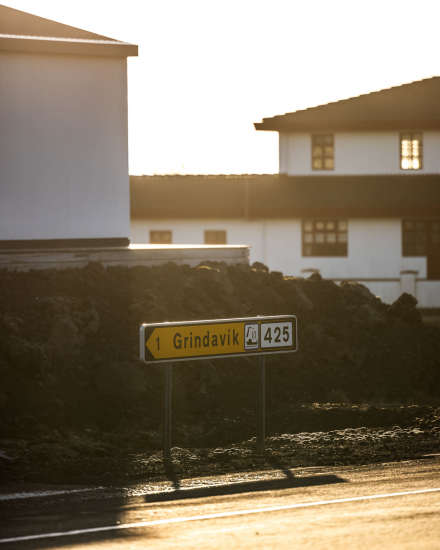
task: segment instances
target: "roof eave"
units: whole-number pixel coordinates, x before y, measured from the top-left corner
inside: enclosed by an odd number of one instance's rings
[[[381,121],[367,120],[354,123],[344,122],[330,122],[323,120],[312,123],[300,123],[290,124],[285,122],[281,123],[278,121],[264,121],[260,123],[254,123],[255,130],[264,131],[293,132],[307,132],[326,131],[331,132],[354,131],[402,131],[410,129],[431,130],[436,130],[440,129],[440,119],[430,118],[432,119],[415,119],[399,120]]]
[[[6,36],[4,35],[0,37],[0,51],[31,53],[43,53],[92,56],[119,57],[138,56],[138,45],[121,42],[100,40],[80,40],[37,37],[24,37]]]
[[[263,176],[252,176],[230,180],[225,176],[146,176],[130,176],[131,218],[136,219],[286,219],[306,217],[329,217],[378,218],[425,217],[438,218],[440,211],[440,174],[421,174],[346,176],[285,176],[276,174]]]

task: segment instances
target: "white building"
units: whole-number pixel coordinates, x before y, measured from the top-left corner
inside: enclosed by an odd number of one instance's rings
[[[131,176],[131,233],[133,242],[209,243],[250,244],[251,261],[259,261],[288,275],[303,276],[318,270],[323,277],[337,281],[350,280],[360,281],[387,302],[392,302],[404,291],[414,294],[422,308],[440,308],[440,76],[264,120],[254,125],[259,130],[279,131],[280,136],[280,175],[202,176]]]
[[[127,56],[137,56],[137,46],[121,42],[0,5],[0,248],[17,248],[68,246],[128,245],[130,232],[127,121]]]
[[[100,262],[104,265],[155,265],[170,261],[195,265],[207,260],[248,263],[248,247],[181,247],[129,246],[130,224],[127,118],[127,56],[137,56],[138,47],[0,5],[0,268],[15,270],[80,267],[91,261]]]

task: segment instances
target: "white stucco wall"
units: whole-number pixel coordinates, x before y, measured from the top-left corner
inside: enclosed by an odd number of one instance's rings
[[[279,142],[279,172],[291,175],[340,175],[409,174],[424,174],[440,173],[440,131],[424,131],[423,136],[423,169],[415,171],[405,171],[400,169],[400,132],[340,132],[334,134],[335,170],[311,170],[311,133],[280,133]]]
[[[418,306],[424,308],[440,307],[440,281],[416,281],[416,297],[418,301]]]
[[[203,244],[205,229],[227,230],[227,244],[244,244],[250,246],[250,262],[259,261],[269,266],[270,270],[279,270],[286,275],[309,276],[304,270],[317,269],[324,278],[339,280],[359,280],[384,301],[390,303],[397,299],[401,293],[401,270],[413,270],[417,272],[416,295],[420,307],[440,307],[440,281],[423,281],[426,277],[426,257],[403,257],[401,246],[401,221],[397,219],[348,219],[348,257],[302,257],[301,220],[261,220],[255,221],[210,219],[186,220],[171,219],[158,221],[138,220],[131,220],[131,242],[136,243],[148,243],[150,230],[172,230],[173,244]]]
[[[257,221],[231,220],[173,220],[155,221],[131,220],[131,242],[136,243],[149,243],[149,230],[172,230],[173,244],[203,244],[204,229],[221,229],[227,231],[227,244],[244,244],[250,246],[250,261],[261,261],[274,270],[279,270],[288,275],[300,276],[303,269],[318,269],[324,277],[348,279],[357,278],[379,279],[388,278],[399,278],[402,270],[417,270],[420,278],[426,278],[426,259],[422,257],[403,257],[401,250],[401,220],[389,220],[353,219],[348,221],[348,257],[302,257],[301,220],[261,220]]]
[[[121,58],[0,52],[0,240],[20,239],[94,238],[129,237],[129,193],[128,168],[126,58]]]
[[[150,230],[172,230],[172,244],[204,244],[204,230],[227,230],[227,244],[243,244],[251,246],[250,255],[250,261],[253,262],[262,258],[265,254],[264,250],[263,225],[261,222],[244,222],[241,220],[214,220],[210,219],[186,220],[180,220],[176,219],[168,220],[141,220],[135,219],[131,221],[131,233],[130,238],[131,242],[140,244],[149,243],[149,235]]]
[[[417,300],[417,307],[425,309],[440,307],[440,281],[436,281],[416,280],[413,294]],[[362,282],[374,295],[379,297],[384,302],[390,304],[397,300],[402,293],[401,282],[399,281],[363,281]]]

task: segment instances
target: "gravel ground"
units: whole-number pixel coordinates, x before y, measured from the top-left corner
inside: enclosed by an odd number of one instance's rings
[[[187,476],[201,475],[214,472],[218,473],[277,466],[283,466],[287,468],[326,465],[343,465],[393,461],[420,457],[425,454],[440,452],[440,431],[433,432],[416,428],[401,428],[396,426],[391,429],[372,429],[364,428],[337,430],[326,432],[307,432],[296,434],[283,434],[267,438],[265,456],[258,456],[255,452],[255,438],[251,439],[230,447],[220,447],[212,449],[184,449],[177,447],[172,448],[172,466],[175,472]],[[161,451],[147,457],[137,454],[133,456],[133,465],[139,476],[155,476],[163,473],[163,464]]]
[[[161,479],[176,476],[188,477],[275,467],[284,468],[330,465],[368,464],[417,458],[423,455],[440,452],[440,409],[431,409],[429,413],[415,420],[411,426],[403,427],[397,425],[384,428],[369,428],[365,427],[338,429],[327,431],[277,434],[266,438],[266,452],[259,456],[255,450],[255,438],[232,444],[209,448],[184,448],[176,446],[171,449],[171,462],[164,464],[161,450],[141,448],[140,443],[146,444],[139,433],[138,439],[127,437],[124,441],[119,434],[108,434],[100,439],[93,434],[88,437],[72,434],[64,440],[54,436],[31,440],[1,440],[2,481],[9,481],[63,483],[111,483]]]

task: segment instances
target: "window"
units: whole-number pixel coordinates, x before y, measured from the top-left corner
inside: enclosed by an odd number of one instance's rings
[[[422,168],[423,154],[423,150],[422,133],[402,133],[400,136],[400,168],[403,170],[418,170]]]
[[[347,220],[325,219],[316,219],[314,220],[303,220],[302,227],[302,246],[303,256],[347,256],[348,224]]]
[[[317,135],[312,135],[312,170],[334,170],[334,139],[333,134],[319,134]]]
[[[204,240],[205,244],[225,244],[227,243],[226,236],[226,231],[224,230],[205,230],[204,235]]]
[[[402,252],[403,256],[425,256],[427,253],[428,221],[404,220],[402,226]]]
[[[150,230],[150,243],[153,244],[171,244],[172,242],[172,231],[168,230]]]
[[[435,249],[440,249],[440,220],[403,220],[402,225],[402,256],[426,256]]]

